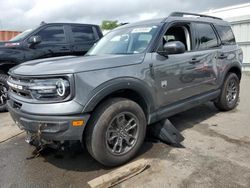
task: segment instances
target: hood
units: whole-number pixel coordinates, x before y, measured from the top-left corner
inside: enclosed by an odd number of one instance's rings
[[[111,68],[130,65],[141,63],[143,61],[145,54],[131,54],[127,55],[113,55],[91,56],[81,56],[83,57],[68,56],[52,58],[43,59],[30,61],[19,65],[15,67],[10,70],[10,74],[29,76],[49,75],[68,74],[80,72],[96,70],[101,69]]]

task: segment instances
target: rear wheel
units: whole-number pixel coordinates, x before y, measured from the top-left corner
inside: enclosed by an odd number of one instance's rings
[[[94,113],[90,122],[85,132],[85,142],[88,150],[91,155],[99,162],[106,166],[116,166],[125,163],[133,157],[138,151],[143,142],[145,137],[146,127],[146,119],[143,111],[139,105],[133,101],[127,99],[119,98],[115,98],[107,101],[100,105]]]
[[[220,110],[224,111],[228,111],[233,109],[237,106],[239,97],[240,87],[240,82],[238,76],[234,73],[229,73],[226,78],[223,85],[221,93],[217,101],[214,102],[215,106]]]
[[[7,81],[8,76],[4,74],[0,74],[0,112],[6,111],[7,110],[6,106],[7,96],[7,92],[8,88]]]

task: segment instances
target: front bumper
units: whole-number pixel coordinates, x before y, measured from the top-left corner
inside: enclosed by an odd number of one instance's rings
[[[42,139],[49,141],[55,141],[78,140],[82,140],[82,135],[87,122],[91,114],[83,114],[75,115],[49,115],[51,114],[44,115],[44,111],[42,116],[40,113],[39,115],[22,111],[22,107],[14,105],[17,102],[11,99],[7,101],[7,107],[11,116],[15,122],[19,127],[21,129],[33,134],[33,133],[37,134],[39,132]],[[72,126],[72,122],[77,120],[81,120],[85,123],[81,126]],[[39,108],[39,104],[37,104],[37,108]],[[26,105],[30,105],[27,102]],[[48,108],[51,106],[48,104]],[[19,103],[22,104],[22,102]]]

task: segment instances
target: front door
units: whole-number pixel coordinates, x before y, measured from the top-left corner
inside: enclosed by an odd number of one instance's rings
[[[65,26],[61,25],[57,25],[53,26],[47,26],[43,28],[35,34],[33,35],[40,36],[42,41],[38,44],[34,45],[33,47],[28,50],[30,51],[26,53],[29,58],[27,56],[27,59],[37,59],[41,58],[54,57],[67,55],[71,55],[72,51],[69,43],[69,39],[67,38]]]
[[[183,43],[186,47],[186,52],[181,54],[177,54],[169,55],[165,57],[157,53],[152,53],[152,58],[155,76],[155,82],[157,94],[158,104],[159,107],[163,107],[168,105],[173,104],[182,100],[190,98],[208,91],[209,86],[208,81],[212,77],[216,76],[210,72],[209,68],[213,65],[211,64],[216,63],[216,58],[217,50],[198,51],[197,48],[196,42],[194,39],[195,34],[192,28],[195,27],[190,23],[179,23],[173,25],[167,29],[161,41],[163,44],[170,41],[179,41]]]

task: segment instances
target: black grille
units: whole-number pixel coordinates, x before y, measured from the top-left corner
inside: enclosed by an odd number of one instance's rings
[[[28,79],[21,79],[14,77],[10,77],[8,81],[10,84],[9,83],[10,88],[10,92],[15,93],[17,95],[27,98],[31,98],[31,94],[30,90],[27,89],[30,84],[30,80]],[[17,87],[13,87],[16,86],[22,87],[22,89]]]

